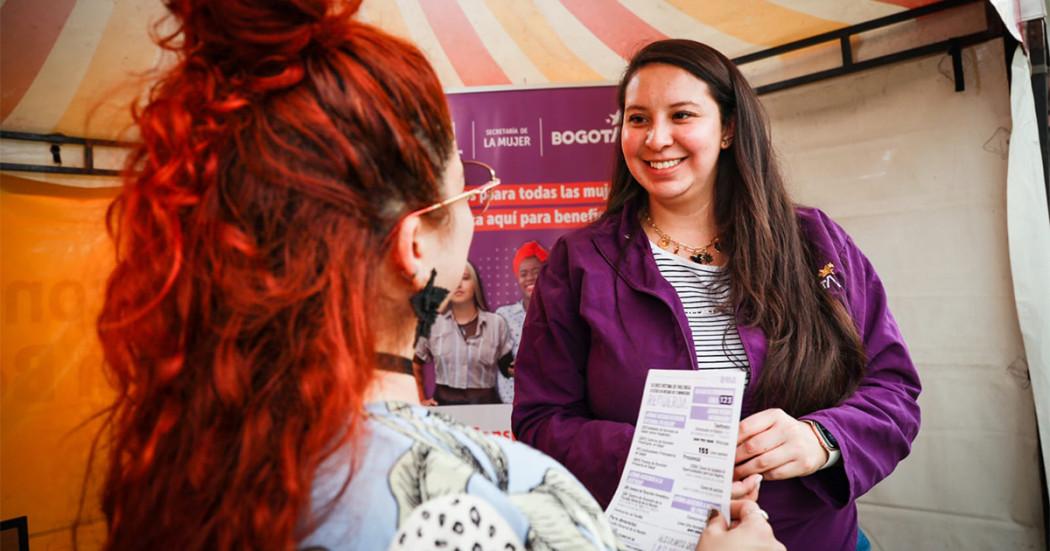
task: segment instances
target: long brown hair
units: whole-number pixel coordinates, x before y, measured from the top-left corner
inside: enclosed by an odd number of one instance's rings
[[[675,39],[653,42],[634,55],[620,83],[617,97],[622,112],[627,84],[642,66],[658,63],[679,67],[706,83],[720,110],[723,127],[733,125],[732,145],[720,153],[715,188],[715,216],[727,262],[727,271],[731,286],[730,305],[740,310],[743,323],[761,327],[769,341],[765,365],[754,392],[757,407],[778,407],[796,416],[839,404],[857,388],[867,362],[856,327],[843,304],[820,287],[816,274],[817,260],[802,234],[794,204],[788,197],[773,149],[767,117],[758,97],[734,64],[718,51],[695,41]],[[618,148],[605,217],[618,213],[629,203],[647,204],[648,196],[629,171],[622,150]]]
[[[308,530],[311,489],[318,464],[358,435],[365,396],[375,371],[375,334],[370,307],[380,285],[385,238],[405,212],[439,201],[441,178],[453,149],[451,121],[440,83],[424,56],[408,43],[351,19],[360,2],[329,0],[167,0],[179,29],[159,42],[178,57],[134,115],[142,140],[132,153],[125,184],[108,217],[118,260],[108,282],[98,330],[116,397],[103,430],[109,454],[101,504],[108,526],[106,549],[291,549]]]

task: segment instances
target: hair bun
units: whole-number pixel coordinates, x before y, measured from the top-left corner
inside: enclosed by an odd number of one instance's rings
[[[167,5],[172,14],[178,19],[183,40],[172,47],[187,57],[199,56],[234,80],[244,80],[248,88],[259,90],[281,88],[298,82],[302,75],[301,59],[304,51],[312,47],[327,48],[332,44],[344,41],[349,29],[350,19],[360,6],[361,0],[168,0]]]

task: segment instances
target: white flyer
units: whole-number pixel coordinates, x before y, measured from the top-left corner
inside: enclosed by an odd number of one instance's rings
[[[642,551],[693,551],[705,526],[710,508],[717,508],[728,517],[736,446],[745,376],[742,371],[720,371],[650,370],[648,375],[634,435],[620,483],[606,513],[614,531],[626,549]]]

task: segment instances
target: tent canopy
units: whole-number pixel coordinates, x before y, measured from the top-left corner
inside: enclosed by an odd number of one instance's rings
[[[727,2],[716,0],[538,0],[531,2],[499,0],[365,0],[358,17],[417,44],[428,56],[447,90],[510,85],[574,84],[616,81],[631,53],[649,41],[667,37],[690,38],[706,42],[732,58],[931,3],[935,0],[754,0]],[[165,18],[163,4],[156,0],[5,0],[0,7],[0,80],[2,87],[0,126],[7,130],[117,138],[129,125],[127,106],[143,88],[143,79],[165,59],[150,37],[150,28]],[[922,19],[908,23],[908,27],[926,33]],[[788,56],[771,64],[793,63]],[[854,44],[859,55],[864,44]]]

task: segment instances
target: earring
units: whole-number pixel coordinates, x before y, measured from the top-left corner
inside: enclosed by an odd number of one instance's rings
[[[435,321],[440,306],[451,291],[435,286],[436,270],[432,269],[428,282],[422,289],[410,297],[409,302],[417,319],[417,323],[414,342],[418,341],[420,337],[429,337],[431,328]]]
[[[730,141],[728,138],[723,138],[721,142],[721,147],[724,149],[729,147]]]

